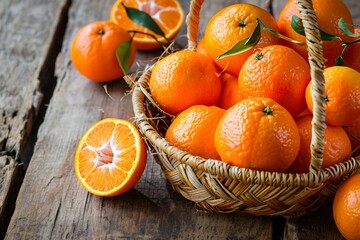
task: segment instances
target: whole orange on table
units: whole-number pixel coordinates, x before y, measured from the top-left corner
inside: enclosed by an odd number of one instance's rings
[[[340,28],[338,25],[339,20],[343,18],[351,32],[353,29],[352,25],[353,23],[350,11],[346,5],[342,0],[333,0],[329,1],[317,0],[312,0],[313,7],[317,16],[319,28],[323,31],[330,34],[340,37],[345,41],[352,40]],[[298,4],[296,0],[289,0],[282,10],[279,16],[278,22],[279,32],[297,41],[306,42],[305,36],[298,33],[292,28],[291,23],[293,15],[300,17],[300,14],[298,8]],[[334,41],[323,41],[323,55],[327,60],[325,64],[328,67],[335,65],[335,60],[341,53],[343,48],[341,40],[336,40]],[[306,59],[308,59],[307,46],[305,45],[302,46],[297,44],[286,41],[287,45],[295,50],[299,53]]]
[[[75,154],[74,167],[75,173],[79,181],[84,188],[91,193],[100,196],[115,196],[124,193],[133,187],[139,180],[145,168],[147,156],[146,146],[140,134],[134,125],[126,120],[113,118],[107,118],[97,122],[87,130],[80,140]]]
[[[326,123],[336,126],[346,126],[350,125],[360,117],[360,73],[351,68],[342,66],[335,66],[324,69],[325,85],[325,101]],[[313,112],[313,100],[311,94],[312,82],[310,82],[306,90],[306,100],[308,108]]]
[[[166,112],[175,115],[188,108],[194,105],[205,105],[209,106],[216,105],[220,96],[221,90],[221,83],[216,68],[210,59],[204,55],[200,53],[187,50],[181,50],[165,57],[156,63],[153,69],[149,82],[149,87],[153,98],[160,107],[162,109]]]
[[[228,51],[240,41],[250,36],[257,25],[256,19],[258,18],[268,27],[277,30],[277,26],[276,21],[270,13],[259,7],[249,4],[234,4],[222,9],[213,16],[208,23],[205,30],[203,46],[208,56],[222,69],[235,76],[238,75],[243,64],[251,54],[252,50],[247,51],[237,55],[224,58],[220,60],[217,60],[218,57]],[[281,40],[265,30],[261,30],[261,37],[256,47],[263,47],[269,45],[279,44]]]
[[[297,127],[295,121],[287,110],[275,101],[269,98],[248,98],[236,104],[225,112],[217,127],[215,135],[215,147],[223,161],[235,166],[243,167],[258,170],[281,172],[285,171],[292,163],[295,159],[298,153],[300,145],[300,139]]]
[[[176,117],[166,131],[165,139],[171,144],[193,155],[202,157],[206,159],[221,159],[215,148],[214,140],[215,132],[218,123],[225,112],[225,110],[215,106],[195,105],[185,110],[178,115]]]
[[[322,168],[326,168],[349,159],[351,155],[351,144],[348,136],[345,131],[342,127],[332,126],[327,124],[324,137],[325,142],[324,146]],[[296,118],[296,123],[299,131],[300,139],[300,149],[298,154],[295,160],[288,170],[288,172],[299,173],[308,173],[311,159],[310,147],[311,143],[312,129],[312,116],[313,115],[309,114]]]
[[[70,51],[72,63],[80,73],[89,79],[98,82],[108,82],[123,77],[124,73],[119,64],[116,54],[117,49],[119,45],[128,42],[132,39],[127,31],[110,21],[96,21],[88,24],[80,29],[75,36],[72,43]],[[131,44],[131,48],[128,61],[131,66],[135,59],[136,49],[134,44]]]
[[[355,240],[360,239],[359,222],[360,224],[360,174],[358,173],[351,176],[341,184],[338,190],[336,191],[333,203],[333,216],[337,227],[340,232],[346,239],[351,240]]]
[[[307,86],[310,80],[310,68],[307,62],[296,52],[292,49],[281,45],[272,45],[254,51],[245,62],[241,70],[238,78],[239,88],[243,97],[245,98],[254,97],[265,97],[272,98],[284,107],[295,117],[306,109],[305,92]]]
[[[159,26],[168,40],[172,40],[180,30],[182,26],[184,18],[184,13],[181,6],[177,0],[151,0],[153,1],[145,0],[117,0],[111,9],[110,20],[127,30],[136,31],[154,35],[163,45],[168,43],[164,37],[156,34],[149,29],[139,25],[132,21],[127,15],[123,4],[127,7],[135,8],[149,14]],[[133,39],[138,49],[143,50],[151,50],[161,47],[157,41],[151,36],[140,33],[136,33]]]

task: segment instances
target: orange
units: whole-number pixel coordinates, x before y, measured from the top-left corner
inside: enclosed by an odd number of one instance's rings
[[[123,29],[117,25],[109,21],[99,21],[90,23],[80,29],[73,40],[70,51],[72,63],[80,73],[89,79],[98,82],[108,82],[123,77],[124,74],[117,59],[116,52],[118,46],[131,40],[130,35]],[[131,50],[129,60],[130,65],[134,62],[136,50],[135,45],[131,43]]]
[[[318,19],[318,25],[321,30],[333,35],[338,36],[346,41],[351,39],[338,27],[338,22],[340,18],[344,18],[344,20],[348,25],[350,30],[352,30],[352,17],[348,8],[342,0],[333,0],[329,1],[317,0],[312,0],[313,6]],[[289,0],[282,10],[279,16],[278,22],[279,32],[291,38],[301,42],[306,42],[305,37],[297,33],[291,26],[292,16],[295,15],[300,17],[300,14],[298,10],[298,4],[296,0]],[[327,67],[335,65],[335,58],[341,54],[343,48],[340,39],[335,41],[323,41],[323,55],[327,60],[326,65]],[[286,41],[286,44],[298,52],[306,59],[308,58],[307,49],[306,45],[304,46],[299,45]]]
[[[227,73],[223,73],[220,77],[222,81],[222,90],[220,98],[218,102],[217,106],[221,107],[219,108],[227,109],[231,107],[242,100],[243,98],[241,94],[241,92],[238,85],[238,81],[237,77]]]
[[[282,172],[286,170],[292,163],[295,159],[298,153],[300,145],[300,138],[295,121],[287,110],[273,100],[268,98],[250,98],[241,101],[226,111],[218,124],[215,135],[215,147],[223,161],[236,166],[258,170]]]
[[[205,50],[203,45],[204,43],[204,39],[201,39],[198,43],[196,47],[196,51],[200,53],[206,55],[204,56],[208,56]]]
[[[153,98],[165,112],[175,115],[188,108],[194,105],[204,105],[211,106],[216,104],[220,96],[221,88],[221,83],[214,65],[208,57],[200,53],[187,50],[183,50],[171,54],[162,59],[155,64],[149,82],[150,91]]]
[[[360,57],[359,59],[360,53],[360,42],[356,42],[358,43],[351,44],[346,50],[343,56],[343,58],[346,64],[346,66],[350,67],[360,72]],[[355,28],[355,33],[360,34],[360,28]]]
[[[250,50],[240,54],[219,60],[215,59],[229,50],[240,41],[250,36],[257,25],[256,19],[259,18],[266,26],[275,30],[278,30],[276,21],[270,13],[265,10],[250,4],[235,4],[224,8],[218,12],[211,18],[206,27],[204,37],[204,49],[209,56],[220,68],[225,70],[235,76],[239,74],[241,68],[246,59],[250,56],[253,50]],[[279,44],[281,40],[272,34],[264,30],[261,30],[261,38],[256,47],[263,47],[268,45]]]
[[[196,156],[199,156],[206,159],[221,159],[215,148],[214,142],[215,130],[220,119],[226,110],[213,106],[195,105],[185,110],[178,115],[171,124],[166,132],[165,139],[171,144],[184,151]]]
[[[307,62],[295,51],[287,47],[279,45],[273,45],[256,50],[247,60],[244,64],[239,75],[239,87],[244,98],[255,97],[265,97],[272,98],[288,110],[294,117],[296,116],[306,109],[305,92],[307,86],[310,80],[310,68]]]
[[[115,196],[125,192],[132,188],[139,180],[145,168],[147,156],[146,147],[141,135],[133,124],[125,120],[112,118],[107,118],[97,122],[87,130],[80,140],[76,151],[74,165],[75,173],[79,181],[84,188],[91,193],[100,196]]]
[[[353,240],[360,239],[359,223],[360,221],[360,174],[356,174],[351,176],[341,184],[337,191],[336,191],[333,203],[333,216],[337,227],[343,237],[349,240]]]
[[[351,152],[351,144],[348,136],[345,131],[342,127],[337,127],[327,124],[325,131],[325,137],[324,135],[325,143],[323,153],[323,161],[322,168],[326,168],[338,163],[346,160],[350,158]],[[306,115],[296,119],[296,123],[299,131],[300,139],[300,149],[297,157],[293,163],[290,167],[288,171],[295,173],[308,173],[311,159],[310,146],[311,145],[312,127],[311,123],[312,121],[312,115]]]
[[[349,134],[349,136],[351,143],[353,154],[353,156],[359,156],[360,154],[360,116],[359,118],[349,125],[344,127],[345,131]]]
[[[326,104],[325,103],[326,123],[336,126],[344,126],[351,125],[356,119],[360,118],[360,73],[351,68],[342,66],[335,66],[324,69],[325,84]],[[306,91],[306,99],[307,105],[311,112],[313,111],[313,103],[311,93],[312,82],[310,82]]]
[[[180,4],[177,0],[117,0],[111,9],[110,18],[111,20],[128,31],[137,31],[145,33],[147,34],[135,33],[134,40],[138,49],[143,50],[150,50],[162,47],[151,35],[145,35],[150,34],[154,36],[163,44],[168,44],[164,37],[156,34],[152,31],[133,22],[127,15],[123,4],[127,7],[138,9],[150,15],[158,25],[164,33],[167,39],[172,40],[181,29],[184,19],[184,14]]]

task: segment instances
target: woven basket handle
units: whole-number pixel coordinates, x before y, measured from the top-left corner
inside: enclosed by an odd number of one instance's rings
[[[312,87],[311,92],[313,100],[312,138],[311,141],[311,154],[310,173],[315,173],[321,169],[323,156],[324,143],[324,137],[326,125],[325,120],[325,104],[326,100],[325,87],[325,81],[323,73],[325,59],[323,57],[322,46],[322,42],[315,12],[312,4],[312,0],[299,0],[297,1],[303,24],[305,30],[306,40],[308,48],[308,58],[311,70]]]
[[[312,0],[298,0],[297,2],[301,16],[302,21],[305,31],[306,41],[308,48],[308,58],[311,70],[312,87],[311,92],[313,99],[312,139],[311,140],[311,162],[309,168],[310,173],[316,174],[321,169],[323,156],[325,126],[326,128],[325,119],[325,89],[324,84],[325,82],[323,72],[325,59],[323,58],[322,49],[322,42],[315,12],[312,4]],[[195,51],[198,41],[200,14],[201,7],[204,1],[205,0],[192,0],[190,4],[190,10],[186,20],[188,28],[187,36],[188,40],[188,49],[194,51]]]

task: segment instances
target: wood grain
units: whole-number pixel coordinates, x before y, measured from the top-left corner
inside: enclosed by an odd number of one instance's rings
[[[13,209],[14,204],[22,177],[22,169],[17,162],[21,162],[29,136],[41,106],[44,94],[43,90],[47,87],[48,71],[44,71],[53,58],[53,46],[57,45],[52,38],[57,33],[55,28],[59,20],[65,1],[55,1],[33,0],[29,1],[9,0],[2,0],[0,4],[0,122],[0,153],[1,157],[0,170],[0,239],[4,233]]]
[[[78,239],[112,239],[123,238],[158,239],[173,239],[212,238],[216,236],[222,239],[272,239],[272,220],[268,218],[261,218],[229,214],[211,214],[196,209],[194,203],[187,201],[169,187],[158,165],[150,154],[145,173],[135,188],[116,198],[102,198],[89,194],[80,186],[73,172],[73,158],[78,140],[88,127],[105,116],[118,117],[132,120],[132,111],[128,86],[121,80],[107,85],[109,97],[105,92],[103,85],[91,82],[80,75],[73,67],[69,58],[69,46],[74,35],[84,24],[96,20],[107,19],[111,1],[93,1],[73,1],[69,14],[69,20],[61,54],[58,58],[56,72],[58,76],[57,85],[47,111],[44,122],[39,130],[37,143],[20,192],[17,201],[17,207],[8,228],[6,239],[32,238],[51,239],[73,238]],[[141,67],[155,57],[154,53],[139,52],[138,59],[144,59],[136,65]],[[215,5],[210,5],[205,12],[210,17],[215,10]],[[182,1],[184,9],[188,10],[188,1]]]
[[[6,155],[4,156],[0,156],[0,240],[5,236],[6,228],[11,217],[14,207],[18,189],[21,183],[19,178],[21,169],[18,163],[11,157]]]
[[[55,28],[64,5],[67,1],[52,1],[50,2],[42,0],[23,1],[19,0],[4,0],[0,2],[0,63],[1,67],[0,72],[0,87],[1,91],[0,100],[0,151],[4,151],[17,157],[22,153],[26,138],[30,131],[31,127],[42,101],[42,92],[40,80],[41,77],[45,78],[46,74],[41,76],[44,67],[46,67],[46,61],[51,53],[50,48],[52,41],[52,37],[55,33]]]

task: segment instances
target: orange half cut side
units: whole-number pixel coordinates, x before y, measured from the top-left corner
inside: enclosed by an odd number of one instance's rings
[[[184,13],[181,6],[177,0],[118,0],[112,7],[110,15],[110,20],[117,24],[128,31],[133,30],[151,34],[155,36],[161,43],[166,44],[166,40],[162,37],[156,34],[150,30],[134,23],[130,18],[128,18],[123,4],[127,7],[135,8],[149,14],[159,26],[164,33],[167,39],[172,40],[181,29],[184,19]],[[141,50],[150,50],[162,47],[153,38],[146,34],[136,33],[133,40],[136,44],[136,47]]]
[[[107,118],[99,121],[89,128],[80,140],[76,151],[74,165],[75,173],[79,181],[84,188],[91,193],[100,196],[115,196],[125,192],[132,188],[139,180],[145,168],[146,164],[147,155],[145,143],[135,126],[130,122],[126,120],[111,118]]]

